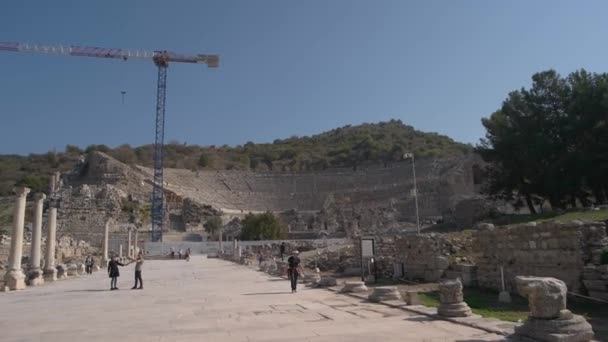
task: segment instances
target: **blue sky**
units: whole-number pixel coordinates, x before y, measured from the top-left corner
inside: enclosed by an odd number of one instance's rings
[[[220,53],[222,67],[211,70],[199,65],[174,64],[169,67],[167,105],[166,139],[202,145],[242,144],[248,141],[267,142],[295,135],[310,135],[343,125],[397,118],[419,130],[443,133],[459,141],[475,143],[485,134],[479,120],[498,108],[509,91],[529,85],[532,73],[553,67],[564,75],[579,68],[605,73],[608,65],[608,2],[602,1],[359,1],[350,0],[272,1],[221,0],[213,1],[6,1],[0,7],[0,41],[149,49],[164,49],[187,53]],[[63,150],[66,144],[86,145],[103,143],[112,146],[128,143],[134,146],[153,142],[157,70],[151,62],[40,55],[0,52],[0,153],[37,153],[54,149]],[[120,92],[128,91],[123,105]]]

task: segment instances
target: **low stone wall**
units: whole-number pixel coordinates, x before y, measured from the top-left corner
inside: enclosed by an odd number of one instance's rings
[[[55,259],[57,264],[63,263],[69,261],[82,261],[89,254],[96,256],[100,256],[100,249],[98,248],[92,247],[87,243],[83,241],[77,241],[68,236],[64,236],[57,240],[56,246]],[[10,238],[0,243],[0,265],[8,265],[7,261],[9,256],[10,246]],[[31,248],[31,243],[26,241],[23,245],[22,250],[22,264],[25,268],[28,265]],[[46,242],[43,238],[41,245],[41,256],[46,256]]]
[[[478,286],[497,290],[501,290],[501,266],[503,270],[507,289],[512,292],[516,289],[514,277],[524,275],[556,278],[565,282],[569,291],[586,294],[599,299],[608,299],[608,265],[599,266],[602,250],[608,248],[608,240],[605,223],[599,222],[586,222],[575,221],[566,223],[554,222],[535,223],[498,227],[491,225],[480,225],[480,230],[446,234],[412,234],[387,237],[375,237],[376,261],[379,278],[402,278],[431,282],[444,278],[460,278],[465,286]],[[355,256],[360,255],[360,244],[355,240]],[[357,268],[361,259],[355,257]]]
[[[501,284],[500,267],[504,268],[505,280],[507,289],[511,291],[515,290],[515,277],[519,275],[530,275],[544,277],[554,277],[565,282],[569,291],[582,292],[582,276],[586,264],[599,264],[599,256],[602,248],[608,245],[605,224],[600,222],[586,222],[574,221],[569,223],[547,222],[538,224],[534,223],[502,227],[486,226],[474,234],[474,255],[478,269],[478,281],[480,286],[495,289],[500,289]]]

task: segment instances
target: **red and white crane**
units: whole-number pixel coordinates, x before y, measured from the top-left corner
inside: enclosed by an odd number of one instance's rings
[[[0,42],[0,51],[17,52],[24,52],[85,57],[108,58],[127,60],[134,59],[152,60],[158,68],[155,138],[154,151],[154,178],[151,205],[152,232],[151,241],[162,241],[164,210],[163,172],[164,150],[164,131],[167,69],[170,62],[206,64],[210,68],[219,67],[219,56],[203,54],[191,55],[183,55],[165,50],[159,51],[152,51],[111,48],[52,45],[41,45],[10,42]]]

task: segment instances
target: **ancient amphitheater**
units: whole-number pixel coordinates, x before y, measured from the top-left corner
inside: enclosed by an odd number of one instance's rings
[[[393,232],[415,228],[415,213],[412,166],[408,161],[387,165],[370,165],[352,169],[330,169],[318,172],[282,173],[262,173],[239,171],[193,171],[178,169],[166,169],[165,174],[167,232],[202,232],[204,222],[211,216],[220,215],[225,223],[251,212],[271,211],[282,216],[293,236],[340,236],[355,235],[380,229]],[[129,223],[128,215],[124,209],[124,201],[135,201],[144,204],[148,201],[151,188],[152,170],[140,166],[130,167],[102,153],[92,153],[86,161],[69,174],[63,176],[60,189],[59,224],[64,231],[83,237],[100,236],[106,220],[111,216],[116,222]],[[453,214],[459,204],[478,200],[475,173],[479,160],[473,155],[444,159],[423,159],[416,163],[419,210],[422,222],[432,222],[443,219],[462,219]]]

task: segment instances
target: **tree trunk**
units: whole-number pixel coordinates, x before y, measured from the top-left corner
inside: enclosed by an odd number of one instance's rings
[[[604,192],[602,188],[603,187],[594,186],[592,191],[596,201],[596,203],[601,204],[599,205],[605,204],[606,200]]]
[[[530,194],[526,193],[525,196],[526,203],[531,214],[537,214],[536,210],[532,201]]]
[[[576,202],[576,196],[571,194],[569,199],[570,199],[570,204],[572,208],[576,208],[577,207]]]
[[[585,194],[582,194],[578,196],[578,198],[584,209],[585,208],[590,207],[590,202]]]

